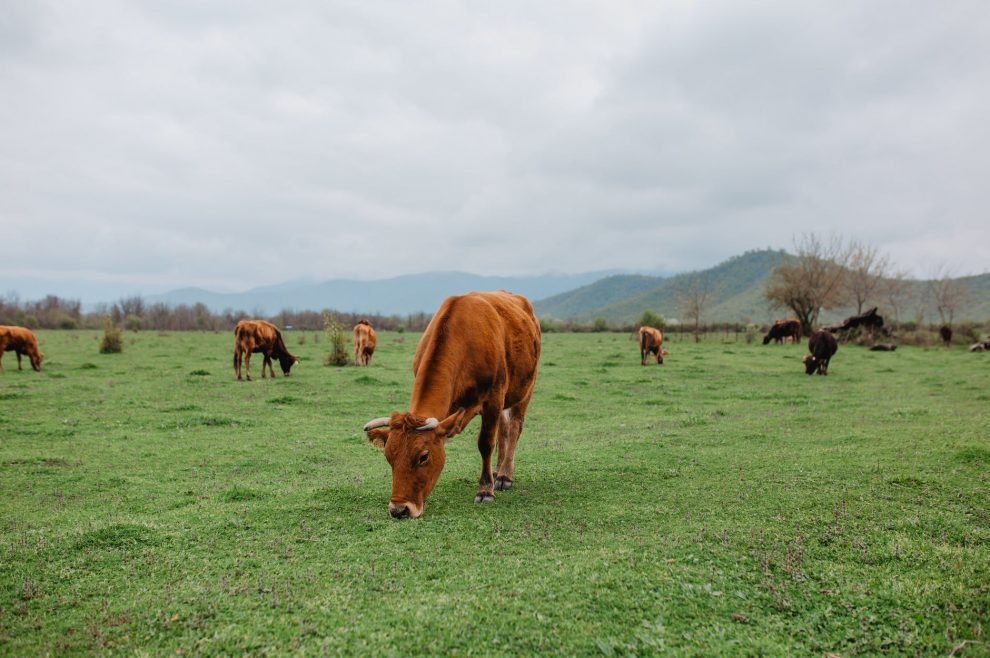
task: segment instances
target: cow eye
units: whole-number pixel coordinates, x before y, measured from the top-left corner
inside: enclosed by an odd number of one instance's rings
[[[429,452],[425,452],[419,455],[418,462],[421,465],[425,464],[428,461],[429,457]]]

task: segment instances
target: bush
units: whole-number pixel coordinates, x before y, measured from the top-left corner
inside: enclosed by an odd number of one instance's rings
[[[114,325],[110,316],[105,314],[103,321],[104,333],[99,351],[104,354],[113,353],[119,353],[123,351],[122,331]]]
[[[593,322],[592,327],[592,332],[603,332],[608,331],[608,324],[604,317],[596,317]]]
[[[913,331],[902,331],[898,337],[897,342],[902,345],[910,345],[922,347],[929,347],[935,345],[936,334],[930,331],[924,330],[917,330]]]
[[[331,313],[324,312],[324,322],[325,332],[328,338],[330,351],[325,355],[325,365],[330,366],[343,366],[350,363],[350,356],[345,346],[344,328]]]
[[[647,326],[662,329],[665,324],[665,320],[663,316],[652,311],[652,310],[646,309],[640,317],[639,322],[639,326]]]
[[[300,345],[305,345],[306,343],[306,338],[305,334],[300,333],[300,334],[297,339],[297,343]]]
[[[142,325],[142,318],[134,314],[130,314],[126,316],[124,323],[127,330],[136,332],[140,330]]]
[[[542,334],[550,333],[554,333],[560,331],[560,324],[559,322],[549,318],[540,318],[539,321],[541,332]]]

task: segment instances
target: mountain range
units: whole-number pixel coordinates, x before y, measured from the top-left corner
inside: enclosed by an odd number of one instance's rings
[[[221,293],[198,288],[185,288],[143,296],[146,304],[163,303],[170,306],[204,304],[213,311],[240,310],[257,315],[272,316],[284,310],[319,310],[328,308],[343,312],[395,315],[433,312],[447,296],[478,290],[506,289],[529,297],[541,318],[589,322],[599,317],[613,323],[633,323],[648,309],[672,321],[680,316],[678,292],[693,276],[706,282],[712,296],[704,311],[704,322],[738,321],[762,323],[787,314],[785,310],[769,308],[764,296],[768,278],[775,267],[793,256],[781,250],[751,250],[705,270],[670,276],[621,273],[615,270],[573,274],[550,274],[526,277],[498,277],[455,272],[431,272],[370,281],[335,279],[321,282],[289,281],[236,293]],[[957,320],[984,320],[990,317],[990,273],[957,279],[968,289],[969,299]],[[900,305],[901,320],[916,319],[920,311],[927,322],[936,320],[931,309],[924,309],[926,281],[912,280]],[[852,309],[841,308],[823,313],[822,322],[837,321],[851,314]],[[881,313],[890,313],[881,300],[871,300],[868,305],[881,305]],[[95,305],[84,304],[91,311]]]
[[[615,270],[577,274],[551,274],[529,277],[507,277],[485,276],[460,272],[431,272],[370,281],[338,279],[318,283],[292,282],[255,288],[242,293],[219,293],[197,288],[185,288],[144,297],[147,304],[162,303],[171,305],[203,303],[215,313],[228,309],[243,310],[260,315],[273,315],[285,309],[306,310],[333,309],[337,311],[389,315],[402,315],[435,310],[446,297],[474,290],[489,290],[504,289],[524,295],[531,299],[541,299],[590,284],[615,273]]]

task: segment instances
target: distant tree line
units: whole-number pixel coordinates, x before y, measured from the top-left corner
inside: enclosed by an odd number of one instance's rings
[[[0,298],[0,325],[14,325],[37,329],[100,329],[104,327],[104,317],[109,317],[113,325],[129,331],[149,330],[166,331],[204,330],[213,331],[230,331],[243,318],[264,318],[281,327],[302,330],[322,330],[324,326],[324,313],[329,313],[347,328],[366,318],[378,329],[422,331],[431,319],[431,314],[417,313],[404,316],[348,313],[330,309],[297,311],[286,309],[272,316],[259,313],[250,314],[242,310],[225,309],[221,312],[213,312],[204,304],[170,306],[163,303],[147,304],[141,296],[124,297],[115,303],[99,305],[89,312],[83,312],[80,301],[50,295],[35,301],[20,301],[15,294]]]

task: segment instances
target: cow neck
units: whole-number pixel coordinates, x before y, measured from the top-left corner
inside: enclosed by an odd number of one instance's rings
[[[415,391],[410,402],[410,412],[414,415],[425,418],[433,417],[442,420],[448,416],[451,411],[452,397],[448,391],[439,391],[434,389],[426,391]]]

